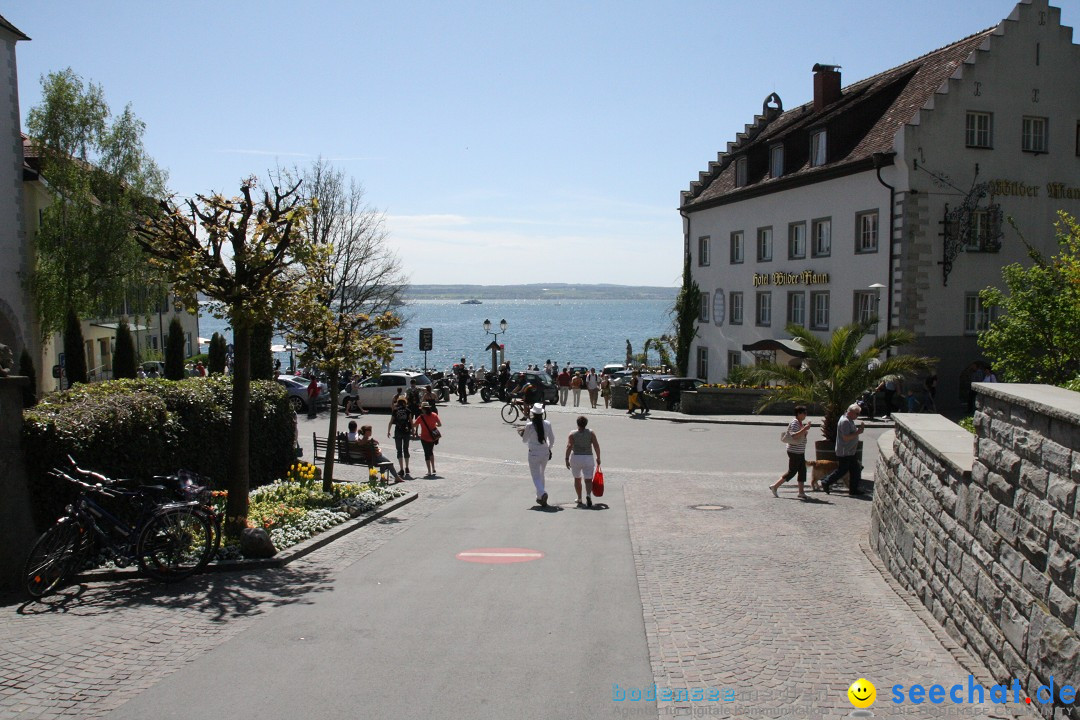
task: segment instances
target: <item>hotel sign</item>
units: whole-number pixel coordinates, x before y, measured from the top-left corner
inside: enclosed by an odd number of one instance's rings
[[[1044,187],[1040,185],[1030,185],[1024,182],[1001,179],[989,181],[989,190],[992,196],[1040,197]],[[1061,199],[1080,200],[1080,187],[1067,185],[1059,182],[1047,182],[1045,188],[1045,197],[1052,199]]]
[[[753,273],[753,287],[767,286],[804,285],[809,286],[830,284],[829,273],[817,273],[809,270],[798,273],[781,272],[767,273]]]

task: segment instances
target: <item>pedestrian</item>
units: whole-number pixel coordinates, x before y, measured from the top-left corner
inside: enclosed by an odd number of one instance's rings
[[[564,366],[557,376],[556,379],[559,395],[559,402],[561,406],[566,406],[571,382],[571,377],[566,366]]]
[[[600,383],[600,391],[605,404],[605,409],[609,409],[610,405],[611,389],[611,384],[610,377],[606,374],[602,376]]]
[[[580,372],[575,372],[575,373],[571,380],[570,386],[573,397],[573,404],[575,408],[579,406],[581,392],[583,384],[583,380]]]
[[[437,408],[437,397],[431,385],[426,385],[422,390],[420,401],[421,413],[423,405],[428,404],[433,408]],[[419,417],[420,412],[418,412],[417,417]]]
[[[590,369],[585,377],[585,386],[588,391],[591,407],[595,410],[597,408],[600,385],[598,377],[594,367]]]
[[[359,397],[360,379],[359,374],[354,374],[348,386],[348,394],[346,400],[346,416],[350,417],[353,410],[357,410],[361,415],[368,412],[361,405]]]
[[[852,404],[847,409],[845,415],[840,418],[837,425],[835,451],[837,457],[838,467],[822,480],[821,487],[829,495],[831,485],[845,475],[849,474],[849,495],[858,496],[862,494],[860,488],[860,475],[861,469],[857,456],[859,437],[864,431],[865,427],[860,423],[857,427],[855,421],[861,410],[859,404]]]
[[[308,406],[308,419],[315,419],[317,416],[317,401],[321,391],[318,381],[313,376],[307,388]]]
[[[456,368],[458,391],[458,401],[461,403],[468,403],[467,395],[468,393],[467,386],[468,379],[469,377],[468,370],[465,364],[466,359],[462,356],[460,363]]]
[[[345,439],[349,442],[355,442],[359,441],[361,437],[358,428],[358,424],[355,420],[351,420],[348,424],[348,432]]]
[[[392,410],[388,427],[387,438],[391,437],[391,431],[395,443],[396,455],[399,466],[399,472],[401,476],[411,478],[409,467],[409,460],[410,456],[409,447],[412,430],[412,416],[405,397],[401,397],[396,402]]]
[[[360,428],[361,438],[352,446],[359,451],[360,456],[369,467],[376,468],[385,465],[397,484],[404,481],[394,467],[393,463],[382,454],[379,444],[373,437],[373,428],[369,424]]]
[[[925,398],[924,405],[925,412],[936,412],[936,390],[938,378],[936,374],[930,374],[924,380],[924,394]]]
[[[537,403],[531,407],[531,422],[518,430],[523,442],[528,445],[528,462],[536,492],[537,503],[542,507],[547,507],[548,501],[548,494],[545,488],[545,477],[546,465],[551,458],[554,441],[552,428],[549,421],[543,419],[544,405]]]
[[[437,428],[442,426],[440,417],[434,410],[434,404],[424,403],[421,415],[413,422],[419,436],[424,453],[428,474],[424,477],[431,478],[436,477],[434,449],[437,440],[433,432]]]
[[[414,378],[410,380],[410,387],[406,394],[406,404],[412,420],[421,415],[421,407],[423,400],[421,391],[417,380]]]
[[[584,416],[579,416],[576,421],[578,430],[569,434],[565,457],[566,467],[571,470],[574,480],[574,484],[578,506],[582,505],[582,480],[584,480],[586,496],[585,506],[592,508],[592,483],[595,470],[600,464],[600,447],[594,432],[587,429],[588,419]]]
[[[788,471],[769,487],[774,497],[778,497],[777,490],[784,483],[797,475],[798,491],[797,498],[802,499],[807,499],[804,489],[807,472],[805,454],[808,432],[812,425],[810,422],[806,422],[807,410],[805,406],[799,405],[794,408],[794,419],[790,422],[786,432],[789,439],[787,443]]]

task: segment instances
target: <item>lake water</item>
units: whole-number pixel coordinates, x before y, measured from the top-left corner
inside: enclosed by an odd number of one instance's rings
[[[424,353],[419,350],[419,328],[430,327],[433,332],[433,349],[427,353],[427,367],[443,370],[464,356],[469,364],[490,366],[491,352],[484,350],[495,337],[484,332],[482,325],[485,319],[491,320],[493,330],[497,330],[500,320],[507,320],[507,332],[499,334],[498,341],[505,346],[505,356],[513,369],[522,369],[531,363],[541,365],[549,358],[559,364],[586,365],[599,369],[604,363],[625,362],[626,340],[630,340],[634,353],[640,352],[646,339],[672,332],[671,300],[485,300],[481,305],[466,305],[457,300],[417,300],[400,309],[406,323],[391,335],[402,337],[402,351],[391,364],[392,369],[424,367]],[[205,314],[200,317],[200,334],[208,339],[214,331],[221,332],[231,342],[231,333],[226,322]],[[288,353],[278,353],[284,366],[289,365]],[[274,343],[284,343],[279,337]]]

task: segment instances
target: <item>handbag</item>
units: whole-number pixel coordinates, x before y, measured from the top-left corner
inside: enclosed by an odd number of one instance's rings
[[[794,438],[786,428],[781,434],[780,437],[781,442],[788,444],[792,444],[795,440]]]
[[[592,494],[597,497],[602,497],[604,493],[604,476],[601,468],[598,466],[593,476],[592,485]]]
[[[428,426],[428,424],[425,420],[424,425],[429,431],[429,433],[432,438],[434,446],[438,444],[442,434],[437,427],[433,426]]]

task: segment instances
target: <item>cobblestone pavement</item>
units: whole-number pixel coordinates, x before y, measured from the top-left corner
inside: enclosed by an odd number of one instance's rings
[[[479,477],[464,460],[441,455],[439,461],[440,479],[418,479],[405,485],[420,492],[419,499],[281,569],[248,574],[230,573],[197,576],[177,585],[165,586],[141,579],[94,583],[68,588],[44,603],[24,603],[9,598],[0,607],[0,718],[42,719],[66,717],[93,718],[110,711],[180,667],[248,628],[256,619],[282,605],[311,602],[320,594],[334,591],[333,580],[338,571],[380,547],[395,534],[420,521],[447,500],[463,494]]]
[[[875,717],[939,718],[963,709],[968,717],[1013,717],[1000,706],[896,705],[889,701],[892,685],[967,683],[970,666],[987,687],[993,683],[978,664],[945,638],[945,645],[885,580],[861,548],[867,534],[870,501],[835,493],[810,492],[811,501],[798,501],[794,481],[782,487],[778,500],[767,489],[782,467],[776,473],[732,472],[705,475],[674,472],[625,472],[625,493],[653,673],[658,688],[733,690],[734,702],[658,702],[661,717],[694,713],[699,716],[740,718],[761,717],[841,718],[854,711],[846,696],[848,686],[862,676],[876,685],[879,701],[871,708]],[[694,505],[727,506],[722,510],[695,510]],[[1036,717],[1023,710],[1016,717]]]

